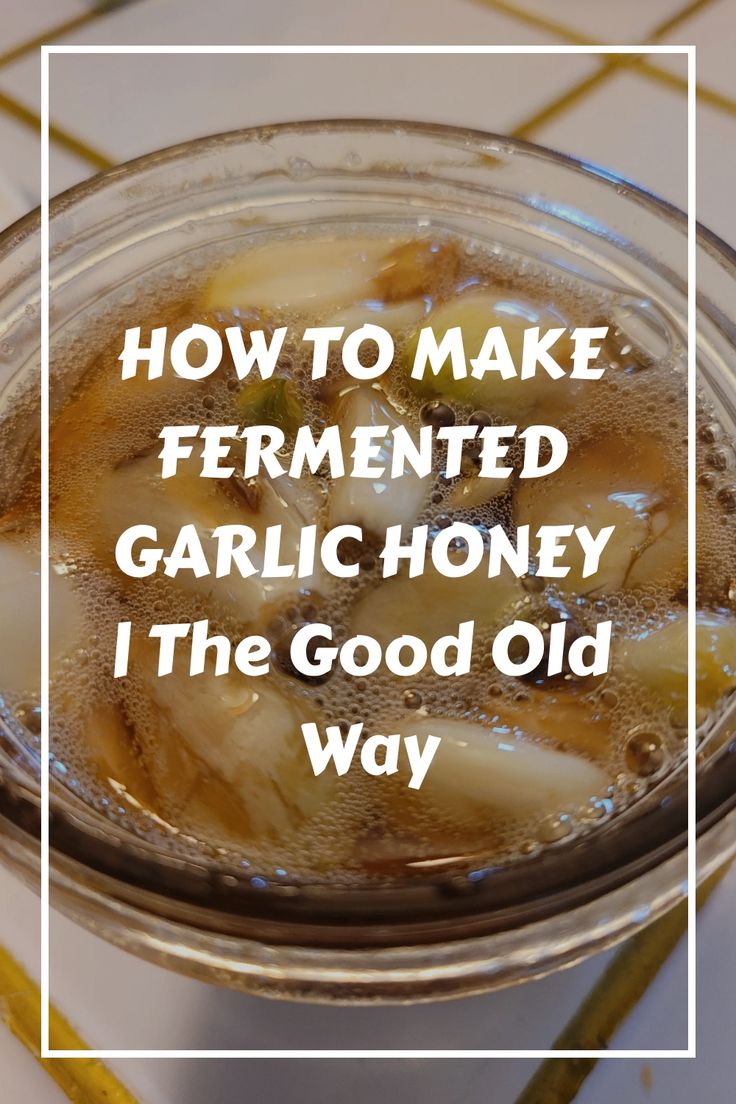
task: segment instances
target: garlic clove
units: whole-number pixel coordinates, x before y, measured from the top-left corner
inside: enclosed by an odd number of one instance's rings
[[[521,380],[520,371],[525,329],[538,325],[542,331],[569,327],[568,323],[553,306],[518,298],[509,291],[498,288],[472,288],[436,308],[421,325],[431,327],[438,344],[450,328],[460,327],[468,373],[465,378],[454,379],[449,357],[436,376],[428,367],[422,380],[407,379],[407,383],[420,394],[439,395],[447,400],[469,403],[494,411],[514,412],[517,417],[525,416],[542,404],[546,412],[564,409],[576,401],[580,393],[581,380],[553,380],[543,368],[538,368],[534,379]],[[498,371],[488,371],[479,379],[472,377],[470,361],[478,357],[488,330],[500,326],[518,374],[505,380]],[[569,366],[573,346],[566,332],[550,348],[550,354],[565,371]],[[404,358],[407,378],[413,367],[419,335],[418,330],[407,346]]]
[[[39,697],[40,692],[41,632],[41,595],[40,556],[38,551],[16,541],[2,540],[0,544],[0,616],[4,629],[0,643],[0,691]],[[49,575],[50,671],[52,676],[61,659],[84,638],[84,621],[79,601],[68,578],[57,571],[52,563]]]
[[[483,478],[476,474],[472,474],[464,477],[453,487],[446,501],[447,507],[452,510],[462,510],[469,509],[486,504],[507,491],[509,484],[507,479],[501,479]]]
[[[300,589],[329,588],[330,578],[318,565],[310,576],[298,579],[295,566],[292,574],[279,578],[263,578],[258,574],[245,577],[233,566],[228,576],[215,577],[216,543],[212,533],[219,525],[244,524],[256,530],[257,544],[247,555],[258,569],[263,568],[263,544],[268,526],[281,525],[280,562],[296,564],[304,526],[315,523],[321,503],[321,493],[305,478],[297,480],[285,475],[273,480],[262,474],[253,484],[242,485],[234,475],[220,482],[199,476],[199,461],[184,461],[171,479],[161,479],[161,461],[152,453],[101,474],[96,485],[94,502],[88,507],[94,552],[103,563],[113,566],[116,540],[124,530],[138,523],[154,524],[157,530],[157,546],[170,550],[183,524],[194,524],[212,571],[199,579],[190,570],[177,573],[175,586],[220,606],[246,623],[255,620],[266,605]],[[116,580],[126,578],[116,569]]]
[[[391,244],[390,240],[377,238],[324,239],[316,240],[310,238],[279,242],[254,248],[219,269],[205,294],[204,308],[209,311],[237,308],[255,308],[268,311],[299,310],[319,311],[329,307],[338,308],[372,297],[374,279]]]
[[[407,468],[401,476],[392,479],[390,472],[393,449],[393,432],[397,427],[408,424],[398,413],[383,393],[373,387],[354,387],[336,401],[333,420],[340,426],[344,453],[349,457],[353,448],[351,434],[359,427],[387,426],[387,436],[378,443],[379,449],[372,466],[385,468],[385,475],[371,479],[345,475],[334,480],[329,507],[329,525],[356,524],[373,534],[380,535],[390,526],[400,524],[410,529],[423,506],[432,476],[422,477]]]
[[[523,599],[524,593],[519,582],[509,569],[489,579],[485,570],[479,570],[461,578],[448,578],[440,574],[429,561],[422,575],[412,578],[402,575],[386,580],[363,596],[355,605],[352,622],[352,630],[374,636],[384,648],[392,640],[403,634],[416,635],[429,645],[441,636],[455,632],[462,621],[474,620],[477,631],[498,624],[515,602]]]
[[[672,615],[661,627],[649,630],[621,642],[616,654],[616,661],[623,673],[644,686],[663,703],[681,708],[686,705],[688,696],[688,630],[686,613]],[[736,618],[724,612],[698,611],[696,618],[696,690],[698,707],[711,710],[725,694],[736,688]]]
[[[439,737],[441,741],[422,787],[428,797],[444,804],[457,805],[459,812],[466,812],[466,802],[472,802],[511,815],[535,815],[542,817],[553,814],[572,813],[606,792],[609,782],[604,772],[588,760],[540,745],[518,736],[513,726],[499,720],[489,727],[463,720],[432,717],[404,720],[398,728],[404,736],[416,734],[421,744],[429,734]]]
[[[196,789],[202,772],[212,772],[238,802],[251,835],[260,838],[283,838],[314,817],[334,798],[338,780],[333,772],[327,771],[318,777],[314,776],[300,727],[305,720],[314,719],[313,710],[303,701],[291,700],[267,679],[246,678],[237,671],[217,677],[209,672],[191,678],[181,662],[170,676],[157,677],[153,649],[143,640],[132,646],[132,685],[142,685],[149,700],[153,703],[152,730],[143,736],[148,763],[155,775],[158,764],[163,764],[159,786],[172,778],[170,766],[184,754],[185,791],[189,800]]]
[[[377,297],[391,303],[402,303],[417,297],[426,296],[433,300],[438,294],[447,295],[458,275],[461,259],[457,245],[449,241],[445,242],[429,239],[414,239],[396,246],[382,258],[379,272],[373,282]]]
[[[610,723],[604,713],[576,693],[573,687],[564,686],[558,689],[528,688],[524,700],[504,701],[502,708],[492,701],[486,706],[486,714],[494,717],[499,709],[503,723],[533,739],[548,741],[560,750],[600,762],[606,759],[611,751],[612,732]]]
[[[598,571],[585,579],[582,574],[584,556],[581,548],[572,543],[565,554],[565,565],[571,569],[558,583],[564,593],[595,594],[657,582],[678,589],[686,576],[686,498],[683,482],[656,439],[637,435],[626,438],[609,433],[572,450],[563,468],[543,479],[520,481],[515,497],[515,520],[518,525],[529,524],[534,532],[543,525],[587,525],[594,534],[603,527],[615,526],[602,554]]]

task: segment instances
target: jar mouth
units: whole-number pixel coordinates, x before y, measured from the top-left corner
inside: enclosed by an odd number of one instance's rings
[[[447,124],[363,117],[279,122],[221,132],[173,144],[129,160],[71,186],[51,198],[49,206],[50,219],[55,218],[124,177],[131,181],[153,168],[165,166],[188,158],[194,153],[249,142],[261,142],[285,133],[307,136],[328,130],[349,133],[409,133],[449,142],[456,148],[459,142],[466,150],[487,153],[489,146],[496,145],[505,152],[514,151],[543,162],[552,163],[617,187],[625,187],[628,196],[686,230],[688,217],[680,208],[633,180],[593,162],[522,139],[493,132]],[[41,211],[40,205],[11,224],[0,233],[0,259],[9,251],[17,247],[24,238],[40,231]],[[697,219],[697,244],[720,259],[736,276],[736,250]]]
[[[685,850],[687,842],[687,785],[683,772],[655,787],[624,814],[582,836],[500,866],[472,872],[472,877],[439,873],[421,880],[406,879],[368,887],[286,883],[253,886],[252,875],[224,863],[191,861],[163,853],[153,842],[133,836],[57,787],[52,787],[50,810],[53,870],[96,886],[114,899],[140,903],[161,916],[184,907],[199,926],[291,941],[295,935],[309,943],[387,945],[408,940],[429,941],[450,930],[458,937],[510,929],[577,907],[638,878]],[[51,225],[72,214],[80,205],[122,183],[133,189],[147,174],[231,147],[275,141],[285,134],[305,138],[327,131],[356,136],[383,133],[423,136],[474,157],[504,156],[557,166],[614,190],[624,189],[627,199],[685,234],[688,220],[682,211],[644,189],[598,166],[527,142],[475,130],[435,124],[363,119],[278,124],[223,133],[168,147],[102,173],[63,192],[49,203]],[[703,834],[736,807],[736,746],[727,745],[698,771],[697,831]],[[40,837],[40,796],[37,776],[10,760],[0,776],[0,815],[16,834],[35,842]],[[40,233],[41,215],[37,209],[0,234],[0,262]],[[696,235],[699,249],[715,259],[729,280],[736,280],[736,251],[700,225]],[[714,306],[709,315],[726,339],[736,345],[736,326]],[[736,717],[736,698],[719,720],[724,732]],[[7,732],[5,738],[9,751],[15,742]],[[543,211],[545,200],[541,192],[536,201]]]

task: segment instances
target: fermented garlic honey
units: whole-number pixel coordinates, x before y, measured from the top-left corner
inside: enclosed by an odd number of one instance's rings
[[[51,733],[53,777],[106,815],[183,853],[224,857],[264,875],[354,883],[506,861],[598,829],[683,765],[687,690],[687,407],[683,341],[672,326],[667,351],[655,357],[627,332],[628,296],[538,272],[458,238],[366,233],[273,239],[228,259],[212,258],[184,279],[159,277],[97,319],[87,343],[54,351],[60,376],[75,368],[78,384],[54,403],[51,426]],[[732,439],[702,399],[698,419],[698,720],[706,727],[736,685],[736,457]],[[33,742],[38,734],[37,641],[23,628],[37,603],[38,471],[32,464],[0,525],[3,617],[20,628],[3,634],[0,668],[3,695]],[[477,357],[489,328],[500,326],[514,355],[529,327],[561,330],[555,353],[567,376],[456,378],[448,365],[418,381],[409,372],[423,326],[440,337],[459,327],[467,358]],[[286,328],[270,378],[241,373],[227,341],[219,368],[200,379],[181,379],[168,365],[173,337],[192,324],[242,335],[242,351]],[[343,344],[366,322],[390,331],[390,364],[376,380],[358,380],[343,368]],[[167,328],[161,378],[122,378],[120,357],[125,330]],[[517,620],[533,625],[544,644],[538,663],[518,676],[493,660],[500,630]],[[595,381],[573,378],[570,334],[578,327],[602,332]],[[351,475],[360,427],[383,427],[373,459],[402,477]],[[216,427],[237,427],[221,475],[202,479],[202,442],[216,439]],[[324,371],[314,378],[314,348],[299,338],[313,327],[343,328],[324,353]],[[159,675],[160,648],[151,625],[185,625],[166,674]],[[176,441],[192,447],[163,474],[161,429],[188,427]],[[184,526],[203,570],[169,570]],[[343,476],[310,446],[329,426],[346,469]],[[582,641],[601,641],[611,625],[605,665],[581,671]],[[267,464],[246,430],[266,424],[280,430]],[[353,752],[314,768],[328,729]],[[557,555],[537,535],[549,526],[570,527]],[[122,622],[130,626],[123,665],[115,669]],[[409,658],[391,643],[405,636],[419,642]],[[329,532],[340,525],[357,531],[329,547]],[[121,534],[146,524],[150,530],[121,546]],[[560,437],[567,443],[564,463],[551,463]],[[474,570],[449,576],[471,554]],[[541,423],[550,431],[542,440],[527,431]],[[590,541],[611,528],[597,554]]]

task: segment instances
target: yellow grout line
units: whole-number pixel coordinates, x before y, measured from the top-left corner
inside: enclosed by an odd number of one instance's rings
[[[513,129],[512,134],[520,138],[527,138],[547,122],[556,117],[568,108],[572,106],[600,84],[604,82],[618,66],[605,64],[588,77],[583,80],[533,114]]]
[[[41,996],[39,988],[10,954],[0,946],[0,1015],[10,1031],[34,1057],[70,1100],[76,1104],[136,1104],[135,1098],[104,1064],[101,1060],[92,1058],[58,1059],[44,1059],[40,1057],[40,1012]],[[50,1009],[50,1036],[52,1049],[88,1049],[84,1042],[53,1004]]]
[[[92,9],[49,28],[44,32],[15,46],[8,50],[0,53],[0,68],[18,60],[40,49],[40,45],[52,43],[63,36],[67,35],[96,21],[99,18],[122,6],[114,0],[108,0],[108,3],[98,4]],[[127,0],[128,5],[138,0]]]
[[[571,43],[581,45],[601,45],[600,40],[586,35],[568,25],[530,11],[507,0],[475,0],[484,6],[493,8],[528,24],[545,30]],[[647,41],[656,41],[678,25],[712,4],[715,0],[691,0],[686,6],[663,21],[649,32]]]
[[[638,67],[643,61],[647,51],[643,48],[642,55],[620,55],[616,58],[609,58],[593,76],[585,79],[523,122],[513,133],[520,137],[528,137],[539,127],[579,100],[582,96],[620,70]],[[709,5],[714,0],[693,0],[687,5],[652,29],[648,36],[648,43],[655,42],[678,25]],[[504,0],[483,0],[484,3],[494,5]],[[528,19],[533,18],[527,13]]]
[[[46,31],[0,54],[0,69],[39,50],[41,45],[53,42],[91,23],[120,5],[113,0],[108,2],[78,16],[69,19],[50,28]],[[49,130],[51,140],[59,146],[88,163],[98,172],[111,167],[117,162],[112,161],[99,151],[59,126],[51,122]],[[0,110],[10,115],[18,121],[40,133],[41,120],[37,113],[13,97],[0,92]],[[128,0],[129,4],[138,0]]]
[[[611,76],[619,69],[635,70],[650,78],[681,92],[687,92],[687,80],[654,65],[643,55],[623,55],[617,65],[610,60],[589,77],[583,80],[525,120],[514,129],[513,134],[518,137],[526,138],[546,123],[576,103],[588,93]],[[718,92],[698,84],[697,89],[698,100],[736,118],[736,101]]]
[[[41,45],[50,43],[62,36],[82,28],[95,20],[100,14],[98,10],[91,10],[55,26],[47,31],[21,43],[10,49],[0,53],[0,67],[5,66],[22,58],[40,49]]]
[[[614,1033],[643,995],[687,929],[687,902],[683,903],[671,912],[631,939],[620,951],[553,1045],[556,1050],[583,1050],[606,1049]],[[542,1063],[514,1104],[570,1104],[597,1063],[598,1059],[572,1059],[552,1058]],[[621,67],[610,56],[598,71],[548,105],[520,126],[515,133],[525,135],[569,106]],[[565,41],[581,45],[591,45],[594,41],[555,21],[536,16],[502,0],[479,0],[484,4],[549,32]],[[687,82],[650,62],[643,55],[627,55],[624,65],[638,68],[644,75],[682,90],[687,88]],[[696,0],[651,31],[648,41],[656,41],[680,23],[708,5],[712,0]],[[699,98],[728,113],[736,114],[736,101],[698,85]],[[715,874],[698,892],[698,908],[703,905],[726,872],[726,867]]]
[[[691,2],[683,8],[673,14],[656,26],[652,33],[652,40],[654,41],[665,36],[671,30],[694,15],[713,4],[714,0],[691,0]]]
[[[49,127],[50,138],[58,145],[78,157],[85,160],[98,171],[112,167],[116,163],[80,139],[55,124],[51,123]],[[37,113],[12,97],[0,91],[0,108],[19,122],[33,129],[36,133],[40,134],[41,119]]]
[[[619,67],[635,67],[646,76],[679,90],[686,91],[687,81],[646,60],[644,48],[641,55],[606,55],[606,61],[598,72],[572,88],[519,125],[514,132],[519,137],[527,137],[541,125],[575,103],[578,99],[611,75]],[[477,2],[551,34],[563,41],[578,45],[600,45],[599,40],[586,36],[568,25],[527,10],[505,0],[475,0]],[[679,24],[710,4],[714,0],[694,0],[683,9],[658,25],[649,35],[649,41],[655,41]],[[726,113],[736,115],[736,101],[703,85],[698,84],[698,96],[702,101]]]
[[[640,59],[636,67],[647,76],[686,93],[687,89],[687,80],[644,59]],[[728,114],[736,115],[736,100],[699,83],[697,87],[697,95],[699,100]]]
[[[482,5],[495,9],[502,13],[513,17],[532,26],[545,30],[567,42],[578,45],[595,45],[599,44],[595,39],[585,36],[566,25],[526,10],[513,3],[509,3],[504,0],[475,0]]]
[[[679,90],[686,90],[687,81],[649,62],[642,56],[612,56],[608,57],[598,72],[572,88],[515,128],[514,133],[520,137],[529,137],[542,125],[559,114],[605,80],[619,67],[636,67],[645,75]],[[68,20],[0,55],[0,68],[38,49],[41,44],[55,40],[93,22],[101,16],[119,6],[116,0],[111,0],[108,4]],[[505,0],[476,0],[484,5],[543,29],[564,40],[581,45],[595,44],[595,40],[580,33],[564,24],[529,12]],[[88,163],[98,172],[117,164],[100,151],[52,122],[49,134],[53,142]],[[0,109],[37,132],[41,124],[38,114],[13,97],[0,93]],[[654,40],[682,21],[709,4],[713,0],[693,0],[687,7],[664,22],[651,33]],[[722,111],[736,116],[736,101],[699,84],[698,93],[701,100]],[[126,0],[132,4],[140,0]]]
[[[612,1037],[644,994],[686,931],[688,918],[687,901],[683,902],[625,943],[553,1044],[554,1050],[608,1050]],[[594,1058],[546,1058],[513,1104],[570,1104],[600,1059]],[[700,910],[729,869],[728,863],[706,881],[697,891],[697,905]]]

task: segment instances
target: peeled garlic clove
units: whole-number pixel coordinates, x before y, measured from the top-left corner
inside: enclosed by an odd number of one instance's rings
[[[533,533],[544,525],[568,524],[576,527],[587,526],[594,535],[602,528],[613,526],[614,530],[603,550],[597,572],[585,578],[583,574],[585,557],[582,547],[570,540],[561,564],[569,569],[568,573],[555,582],[564,593],[588,594],[609,593],[623,588],[637,551],[645,547],[650,535],[649,516],[646,506],[647,500],[612,500],[606,493],[581,492],[581,497],[560,504],[552,496],[552,487],[548,502],[540,492],[534,505],[528,505],[529,496],[521,487],[517,500],[517,524],[530,524]]]
[[[430,562],[426,562],[424,574],[412,578],[402,575],[386,580],[363,596],[354,607],[352,630],[374,636],[385,648],[390,641],[403,634],[416,635],[429,645],[442,636],[457,632],[460,622],[473,620],[477,631],[497,624],[512,604],[524,597],[519,581],[509,569],[490,579],[482,569],[462,578],[447,578],[437,571]]]
[[[449,358],[436,376],[428,368],[422,380],[408,378],[414,363],[418,340],[418,332],[409,342],[404,359],[408,385],[421,394],[438,394],[450,401],[461,401],[493,410],[513,411],[519,417],[543,403],[547,413],[551,409],[563,409],[576,400],[580,392],[580,380],[553,380],[543,368],[538,368],[534,379],[521,380],[520,373],[525,329],[538,325],[541,331],[568,327],[568,322],[551,306],[520,299],[504,289],[484,288],[465,292],[434,310],[421,325],[431,326],[438,344],[450,328],[461,327],[468,374],[464,379],[454,379]],[[489,371],[480,379],[472,378],[470,361],[480,354],[488,329],[500,326],[518,374],[505,380],[498,371]],[[566,332],[550,347],[550,354],[564,370],[569,366],[572,348],[569,336]]]
[[[447,294],[460,269],[460,255],[456,243],[422,239],[416,239],[396,246],[382,260],[379,272],[373,282],[377,297],[390,302],[402,302],[420,296],[434,297],[439,291]]]
[[[235,477],[224,480],[217,490],[216,512],[220,519],[217,524],[245,524],[256,530],[257,544],[249,553],[249,557],[260,571],[264,565],[264,547],[266,528],[281,526],[280,561],[297,565],[304,527],[315,524],[322,506],[322,495],[318,487],[307,476],[295,477],[285,474],[274,480],[262,473],[255,481],[255,496],[251,497],[247,484]],[[297,578],[296,567],[290,575],[279,578],[251,577],[251,581],[259,588],[259,604],[281,599],[299,590],[319,590],[324,596],[331,590],[332,578],[317,562],[310,575]],[[246,582],[234,568],[229,575],[215,581],[214,597],[238,607],[241,584]],[[207,481],[199,478],[199,484]]]
[[[712,486],[707,488],[698,483],[696,498],[696,531],[699,537],[703,534],[703,539],[697,539],[696,570],[699,594],[709,606],[718,608],[731,609],[736,613],[736,571],[732,571],[718,542],[712,542],[705,537],[706,531],[715,532],[713,527],[722,525],[723,511]]]
[[[617,664],[626,677],[632,677],[656,695],[662,702],[673,705],[683,705],[687,699],[687,617],[677,615],[660,628],[643,632],[635,637],[622,641],[617,650]]]
[[[317,311],[330,307],[336,308],[372,297],[372,282],[390,245],[386,239],[352,238],[347,240],[293,240],[256,247],[219,269],[205,294],[204,309],[255,308],[268,311],[297,310]]]
[[[418,324],[427,312],[427,305],[423,299],[413,298],[396,303],[386,303],[380,300],[372,300],[355,304],[340,310],[324,321],[323,325],[329,327],[344,327],[343,339],[353,332],[368,324],[380,326],[394,333],[403,329],[408,329]]]
[[[656,512],[652,519],[653,542],[643,549],[634,561],[626,576],[626,588],[631,589],[654,582],[669,580],[672,592],[685,583],[687,556],[688,523],[686,513],[686,506],[684,502],[671,509],[664,508]]]
[[[534,532],[544,525],[588,526],[594,536],[603,527],[615,526],[602,554],[597,573],[583,579],[583,551],[571,541],[563,563],[571,569],[559,582],[559,587],[567,593],[594,594],[656,582],[677,589],[686,576],[686,497],[684,484],[657,439],[642,435],[623,437],[609,434],[573,449],[562,468],[544,479],[520,481],[515,498],[516,525],[529,524]]]
[[[686,705],[688,696],[688,631],[686,614],[678,614],[669,619],[662,627],[644,632],[620,643],[616,660],[625,674],[644,686],[665,704],[680,707]],[[726,613],[699,610],[696,616],[696,692],[698,706],[707,710],[712,709],[724,695],[736,687],[736,618]]]
[[[182,464],[174,477],[163,481],[160,474],[161,462],[155,455],[145,456],[104,473],[97,483],[95,500],[90,512],[92,523],[87,529],[92,533],[93,550],[101,562],[114,570],[116,580],[125,585],[126,577],[117,567],[114,556],[117,539],[128,528],[137,524],[153,524],[157,532],[157,546],[170,550],[183,524],[196,524],[197,532],[210,564],[214,563],[214,543],[210,534],[218,525],[227,523],[236,507],[211,480],[199,477],[197,467],[190,463]],[[243,578],[235,571],[219,580],[211,573],[199,579],[190,571],[181,571],[176,576],[175,585],[186,592],[200,595],[206,600],[219,600],[231,610],[234,606],[244,621],[253,620],[267,599],[263,586],[255,576]],[[244,504],[242,522],[249,525],[249,517]]]
[[[4,628],[0,645],[0,692],[10,692],[38,697],[40,690],[41,637],[40,633],[41,605],[40,557],[38,552],[16,541],[2,540],[0,544],[0,620]],[[52,563],[49,578],[50,657],[52,678],[60,659],[83,639],[83,620],[79,604],[69,580],[56,572]]]
[[[722,696],[736,688],[736,618],[730,615],[699,611],[696,617],[696,692],[698,706],[708,709],[713,708]]]
[[[402,419],[388,400],[380,391],[370,387],[356,387],[339,399],[335,406],[334,421],[340,426],[344,454],[349,456],[354,446],[351,435],[357,427],[387,427],[387,434],[383,441],[376,443],[379,449],[371,466],[385,469],[384,475],[373,479],[345,475],[335,480],[331,491],[329,521],[330,528],[342,524],[358,524],[370,533],[382,534],[388,526],[399,524],[411,527],[423,505],[432,476],[421,477],[407,467],[401,476],[391,478],[391,464],[393,452],[392,430],[410,424]]]
[[[120,795],[124,794],[136,805],[151,810],[156,807],[156,793],[136,745],[134,736],[119,707],[113,704],[101,703],[90,709],[84,719],[86,747],[95,765],[95,775],[105,780],[112,790]]]
[[[429,308],[423,299],[413,299],[394,304],[376,300],[361,302],[341,309],[325,318],[320,324],[326,327],[343,327],[342,338],[332,347],[341,348],[348,336],[368,324],[381,327],[390,332],[395,338],[399,332],[412,330],[424,316]],[[346,386],[354,386],[354,378],[335,362],[330,368],[328,374],[321,384],[320,393],[323,399],[328,402],[337,398]]]
[[[217,677],[210,673],[189,677],[187,668],[176,666],[172,675],[157,677],[155,656],[147,642],[138,642],[131,652],[134,657],[133,680],[142,682],[147,696],[154,704],[158,731],[145,737],[151,743],[149,754],[153,759],[176,751],[181,744],[196,762],[216,775],[237,798],[254,836],[283,837],[317,814],[334,798],[337,781],[334,772],[327,771],[318,777],[314,776],[300,727],[303,722],[315,718],[305,702],[290,700],[266,678],[248,678],[236,672]]]
[[[561,751],[583,756],[587,759],[604,760],[610,755],[612,734],[610,723],[606,716],[589,702],[577,696],[573,688],[565,687],[558,690],[528,688],[525,700],[504,701],[502,712],[503,723],[534,738],[551,742]],[[491,702],[486,709],[487,714],[493,716],[499,708],[497,702]]]
[[[127,525],[144,522],[154,524],[156,520],[148,508],[161,506],[161,498],[151,497],[151,486],[156,485],[152,469],[161,462],[156,459],[162,444],[155,438],[161,426],[178,422],[180,405],[205,393],[206,383],[182,379],[167,370],[162,377],[147,380],[144,369],[132,379],[121,380],[119,368],[106,366],[83,381],[84,386],[68,400],[50,425],[50,455],[52,479],[51,533],[75,550],[81,541],[88,541],[105,563],[113,560],[116,539]],[[137,471],[142,473],[141,487],[137,486]],[[126,417],[125,411],[135,411],[134,417]]]
[[[263,543],[267,526],[281,525],[281,558],[283,562],[297,564],[303,528],[316,523],[322,504],[322,496],[317,486],[304,476],[298,478],[285,474],[273,481],[264,475],[258,478],[261,495],[257,512],[245,522],[255,529],[260,539],[251,556],[259,568],[263,568]],[[316,563],[312,574],[298,579],[295,570],[290,576],[279,579],[259,579],[269,601],[289,594],[298,589],[319,590],[325,596],[331,589],[331,576]],[[244,520],[237,501],[234,510],[230,510],[230,521],[234,522],[236,517]]]
[[[0,545],[0,614],[2,618],[3,630],[0,646],[0,681],[3,691],[12,690],[21,693],[38,694],[40,685],[40,569],[38,556],[19,544],[3,541]]]
[[[455,510],[470,509],[477,506],[484,505],[508,490],[508,480],[502,479],[481,478],[478,474],[465,476],[465,477],[453,487],[447,501],[448,508]]]
[[[510,815],[536,814],[540,817],[574,811],[605,792],[610,783],[603,771],[585,759],[548,748],[520,738],[510,725],[501,721],[490,728],[466,721],[433,717],[405,720],[399,728],[403,736],[417,735],[420,743],[430,734],[442,739],[422,786],[428,798],[457,806],[459,811],[466,812],[466,802],[475,802]]]
[[[256,530],[257,544],[247,555],[259,570],[263,565],[263,544],[267,527],[281,525],[281,562],[297,563],[303,527],[315,522],[321,499],[317,488],[305,478],[297,480],[285,475],[273,480],[264,475],[246,485],[234,475],[220,482],[200,476],[200,461],[181,462],[176,475],[166,480],[161,478],[161,461],[154,455],[145,456],[103,474],[97,482],[95,501],[91,509],[94,550],[101,560],[113,567],[116,538],[130,526],[143,523],[156,525],[159,547],[171,548],[183,524],[194,524],[212,572],[198,579],[191,571],[178,572],[175,585],[211,601],[217,602],[245,622],[254,620],[266,604],[300,589],[319,586],[324,593],[329,587],[329,577],[318,567],[312,576],[296,579],[296,567],[292,575],[273,579],[254,575],[243,578],[235,566],[222,578],[215,577],[216,543],[211,533],[220,525],[243,524]],[[116,578],[125,578],[116,568]]]

